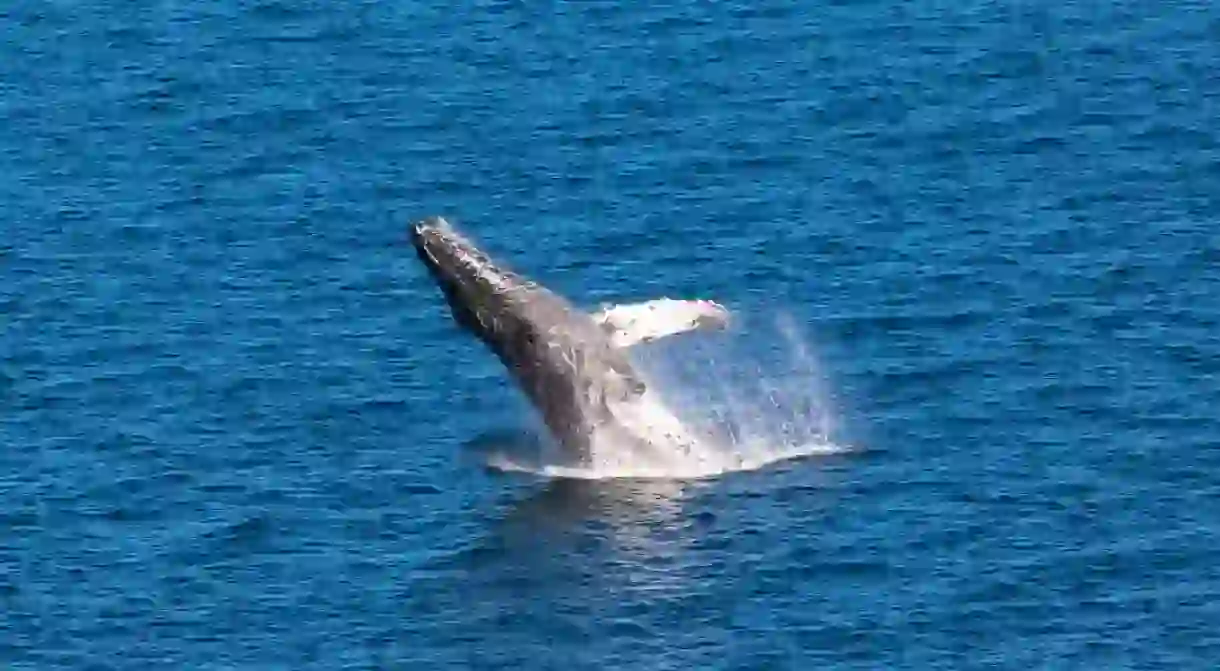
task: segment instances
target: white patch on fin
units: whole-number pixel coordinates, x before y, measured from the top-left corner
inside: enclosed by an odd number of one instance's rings
[[[721,305],[710,300],[693,300],[689,301],[663,298],[636,304],[606,306],[591,316],[601,327],[609,332],[612,343],[620,347],[626,347],[671,335],[706,327],[723,328],[728,324],[729,311]]]

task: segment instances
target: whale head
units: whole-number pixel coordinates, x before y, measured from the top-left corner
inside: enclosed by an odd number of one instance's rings
[[[410,238],[420,258],[443,293],[457,324],[477,337],[496,354],[540,412],[556,436],[564,443],[580,443],[599,422],[606,403],[640,395],[646,389],[622,350],[610,342],[606,332],[590,316],[554,292],[497,263],[442,217],[430,217],[413,225]]]

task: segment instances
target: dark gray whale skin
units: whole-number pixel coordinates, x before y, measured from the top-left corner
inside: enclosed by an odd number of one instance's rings
[[[411,226],[411,240],[419,256],[441,290],[458,325],[481,340],[497,356],[542,417],[549,430],[564,449],[580,460],[587,458],[593,430],[612,419],[606,405],[608,400],[629,398],[644,392],[644,386],[622,349],[611,343],[606,332],[586,313],[561,296],[495,262],[442,217],[429,217]]]

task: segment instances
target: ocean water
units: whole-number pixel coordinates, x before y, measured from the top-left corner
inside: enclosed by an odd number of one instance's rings
[[[1220,12],[1212,2],[993,1],[456,3],[17,0],[0,8],[0,658],[3,669],[1213,669],[1220,663]],[[674,341],[666,356],[694,377],[689,389],[714,388],[732,363],[784,384],[780,400],[837,448],[703,479],[567,479],[490,468],[477,453],[529,429],[528,410],[492,355],[457,329],[406,240],[408,223],[431,213],[448,216],[514,266],[581,302],[712,297],[743,317],[729,333]],[[750,411],[770,386],[741,384],[733,413],[783,430]]]

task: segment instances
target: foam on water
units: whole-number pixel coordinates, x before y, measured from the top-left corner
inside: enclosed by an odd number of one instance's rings
[[[788,316],[778,315],[765,328],[747,329],[740,322],[729,332],[710,334],[683,334],[632,349],[632,359],[649,388],[643,397],[630,403],[611,407],[618,423],[594,435],[590,466],[573,466],[554,461],[527,462],[501,454],[489,459],[490,466],[504,470],[535,472],[546,476],[589,479],[628,478],[692,479],[709,477],[733,471],[753,470],[781,460],[846,451],[833,441],[833,417],[819,367],[805,339]]]

